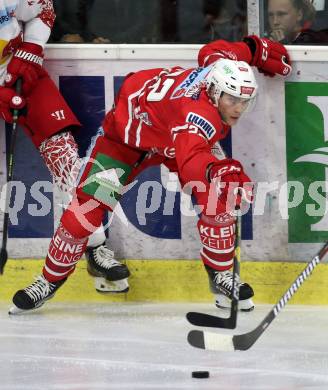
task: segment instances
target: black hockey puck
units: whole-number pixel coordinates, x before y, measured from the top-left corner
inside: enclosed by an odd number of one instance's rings
[[[192,373],[192,377],[195,378],[209,378],[210,373],[208,372],[210,371],[193,371]]]

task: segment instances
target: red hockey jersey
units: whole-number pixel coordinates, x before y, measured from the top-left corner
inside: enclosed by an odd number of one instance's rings
[[[104,130],[111,136],[115,135],[120,141],[137,149],[158,153],[170,158],[175,158],[180,178],[184,183],[192,181],[206,181],[205,174],[207,166],[211,163],[217,161],[216,157],[211,153],[211,149],[216,142],[226,137],[230,129],[222,123],[221,117],[206,93],[204,79],[211,68],[211,63],[221,58],[227,58],[251,62],[251,52],[244,42],[230,43],[220,40],[204,46],[200,51],[198,59],[200,67],[193,69],[185,69],[178,67],[170,69],[153,69],[140,71],[128,76],[124,82],[119,94],[115,110],[115,123],[114,128],[110,112],[103,123]]]

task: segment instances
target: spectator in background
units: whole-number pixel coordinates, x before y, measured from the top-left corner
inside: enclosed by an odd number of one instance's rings
[[[302,31],[308,30],[312,24],[315,18],[316,11],[311,1],[309,0],[268,0],[268,22],[269,28],[268,37],[273,40],[277,41],[284,44],[293,43]]]
[[[233,41],[240,41],[247,33],[247,2],[242,0],[229,1],[215,0],[203,0],[204,28],[206,34],[205,41],[211,41],[215,39],[221,39]]]
[[[110,40],[106,38],[97,35],[90,30],[90,19],[92,8],[96,0],[78,0],[75,3],[62,0],[53,0],[54,6],[57,16],[51,38],[51,42],[76,43],[94,43],[101,44],[110,42]]]
[[[310,30],[303,31],[301,32],[293,43],[293,44],[304,45],[327,45],[328,43],[328,29],[324,29],[316,31],[310,29]]]

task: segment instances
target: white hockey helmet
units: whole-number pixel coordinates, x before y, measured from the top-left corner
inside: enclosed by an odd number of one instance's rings
[[[205,78],[206,85],[206,89],[215,106],[217,107],[219,98],[221,97],[223,92],[242,99],[250,99],[254,104],[257,93],[258,87],[253,71],[250,66],[244,61],[235,61],[228,59],[221,59],[216,61]],[[248,111],[253,104],[250,104],[247,109]]]

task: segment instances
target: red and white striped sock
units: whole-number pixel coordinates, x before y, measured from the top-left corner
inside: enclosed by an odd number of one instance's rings
[[[56,282],[65,278],[73,272],[77,263],[83,255],[87,245],[88,238],[75,238],[66,230],[62,224],[60,224],[51,241],[43,270],[43,274],[46,279],[51,282]]]

